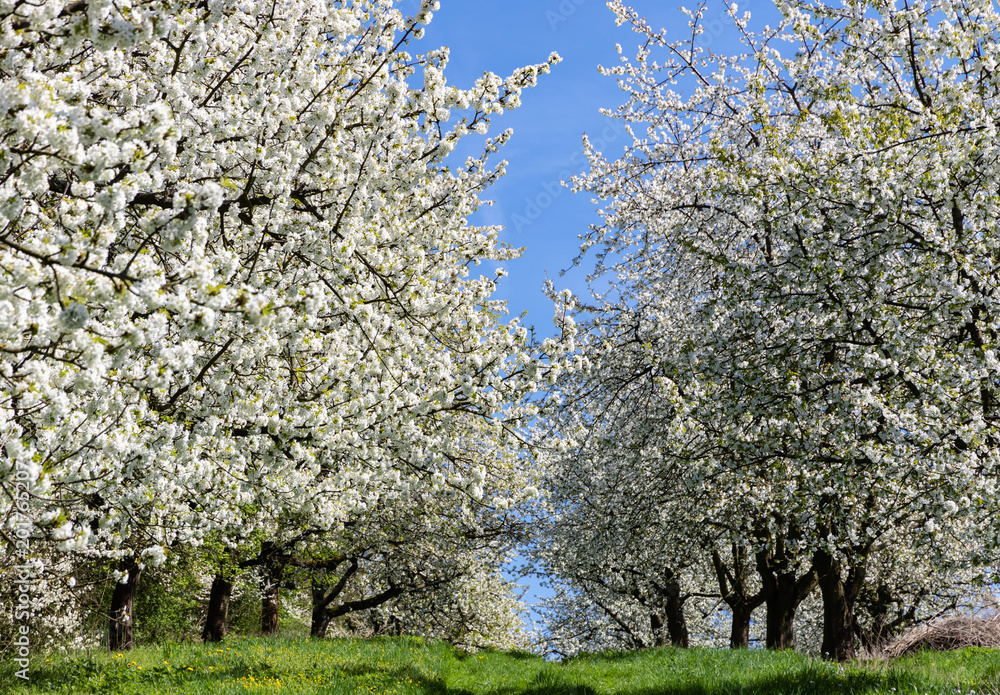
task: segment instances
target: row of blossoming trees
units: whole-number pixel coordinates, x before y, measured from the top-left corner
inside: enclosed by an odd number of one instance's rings
[[[518,105],[520,93],[555,61],[518,70],[505,80],[489,73],[464,90],[445,83],[446,49],[411,56],[407,49],[437,5],[423,1],[416,17],[406,19],[392,1],[92,0],[31,2],[0,2],[0,516],[3,588],[29,600],[35,617],[4,616],[4,622],[46,621],[46,604],[71,588],[74,567],[104,563],[118,581],[108,606],[111,648],[131,646],[134,596],[144,570],[201,548],[219,568],[212,583],[205,637],[221,638],[233,571],[253,567],[263,578],[263,631],[277,630],[278,595],[288,567],[312,572],[313,633],[322,634],[331,618],[413,595],[487,642],[510,623],[513,601],[499,571],[519,527],[507,509],[533,493],[516,432],[521,397],[534,386],[524,375],[526,331],[515,322],[501,323],[492,264],[518,255],[498,241],[498,229],[468,226],[482,193],[504,170],[487,162],[509,135],[483,140],[482,154],[456,166],[444,161],[467,134],[486,134],[490,117]]]
[[[583,251],[597,254],[593,297],[557,294],[562,339],[533,346],[474,266],[515,258],[493,228],[471,228],[467,220],[504,167],[487,163],[509,135],[483,140],[483,152],[459,165],[449,155],[466,135],[478,135],[557,59],[459,89],[445,83],[446,50],[408,54],[437,4],[426,0],[409,20],[388,0],[45,2],[0,1],[0,312],[2,576],[19,621],[40,621],[57,600],[72,603],[76,575],[113,577],[106,613],[112,649],[131,645],[135,595],[148,568],[196,557],[206,571],[204,638],[221,639],[235,574],[253,569],[260,582],[262,632],[278,630],[280,589],[293,581],[310,589],[314,636],[340,616],[393,604],[397,625],[471,644],[501,642],[514,625],[515,602],[498,569],[525,528],[518,504],[534,494],[535,472],[522,436],[539,378],[555,385],[536,422],[547,498],[536,529],[533,559],[559,582],[548,629],[556,650],[687,642],[726,624],[733,647],[746,646],[761,606],[767,647],[792,647],[799,606],[820,597],[823,652],[841,659],[903,625],[964,601],[995,577],[998,505],[997,214],[1000,18],[989,2],[783,2],[781,23],[756,34],[729,8],[747,54],[727,59],[700,48],[703,9],[690,12],[691,40],[675,43],[618,1],[609,4],[642,38],[638,56],[613,68],[629,98],[616,115],[634,128],[633,143],[616,162],[589,148],[591,172],[575,184],[602,201],[603,221],[585,237]]]
[[[550,606],[550,637],[560,650],[689,641],[685,617],[722,601],[733,647],[747,645],[752,611],[763,605],[767,647],[790,648],[796,607],[812,596],[821,599],[822,651],[841,660],[855,655],[857,635],[869,641],[996,581],[1000,466],[1000,364],[997,353],[1000,324],[1000,143],[1000,16],[992,3],[933,0],[814,2],[780,1],[781,21],[755,34],[733,4],[728,9],[746,51],[738,57],[715,56],[700,45],[705,9],[689,11],[691,37],[676,43],[619,1],[611,3],[620,23],[630,24],[642,39],[640,52],[605,71],[619,78],[628,102],[612,115],[634,126],[634,141],[617,161],[590,150],[591,172],[574,183],[603,202],[602,220],[585,238],[583,251],[598,254],[592,298],[558,295],[557,300],[580,324],[578,348],[589,368],[560,381],[549,443],[553,510],[534,557],[561,580]]]

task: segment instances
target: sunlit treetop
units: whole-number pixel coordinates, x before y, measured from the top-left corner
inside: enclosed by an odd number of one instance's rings
[[[486,134],[492,116],[519,105],[521,91],[559,59],[517,70],[506,79],[487,73],[466,90],[446,83],[447,49],[409,53],[438,3],[424,2],[415,18],[405,18],[390,1],[192,2],[0,3],[0,366],[3,382],[0,476],[6,491],[18,470],[29,479],[35,531],[69,547],[141,550],[154,562],[171,542],[197,541],[209,532],[240,537],[292,513],[329,528],[395,495],[444,497],[458,504],[508,504],[524,493],[513,469],[520,445],[512,435],[520,412],[511,405],[534,386],[522,377],[527,334],[492,297],[497,275],[481,275],[475,267],[518,255],[498,241],[499,230],[468,225],[483,190],[503,174],[504,163],[488,164],[510,133],[484,139],[482,154],[457,164],[447,156],[467,133]],[[463,440],[473,431],[493,455],[471,455]]]

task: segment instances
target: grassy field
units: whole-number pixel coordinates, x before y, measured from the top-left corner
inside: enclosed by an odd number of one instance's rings
[[[527,654],[488,652],[462,654],[441,643],[414,638],[387,638],[368,640],[327,640],[237,639],[220,646],[188,644],[138,649],[130,653],[53,656],[32,665],[29,684],[17,684],[9,664],[0,665],[0,692],[55,693],[236,695],[270,693],[321,694],[475,695],[633,695],[826,694],[843,693],[894,695],[909,693],[1000,695],[1000,652],[980,648],[947,653],[926,653],[894,663],[831,664],[791,653],[767,653],[762,651],[686,650],[663,649],[632,653],[607,653],[580,657],[565,663],[552,663]]]

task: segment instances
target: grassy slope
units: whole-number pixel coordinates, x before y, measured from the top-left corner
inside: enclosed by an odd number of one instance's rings
[[[636,653],[589,655],[559,665],[529,655],[487,652],[462,656],[444,644],[413,638],[363,640],[233,640],[222,646],[190,644],[139,649],[125,654],[55,657],[32,665],[30,685],[12,690],[31,694],[56,693],[236,695],[245,693],[449,695],[655,695],[806,694],[857,693],[886,695],[913,693],[1000,695],[1000,652],[980,649],[943,654],[925,654],[890,665],[880,664],[835,665],[790,653],[742,652],[662,649]],[[8,663],[0,665],[0,693],[9,690],[14,680]]]

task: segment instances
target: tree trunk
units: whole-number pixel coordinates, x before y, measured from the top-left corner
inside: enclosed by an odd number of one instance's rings
[[[280,585],[281,573],[272,574],[266,573],[262,582],[261,625],[261,635],[273,635],[279,633],[280,599]]]
[[[685,648],[689,647],[689,635],[683,608],[684,598],[681,594],[679,582],[669,580],[665,588],[666,600],[664,609],[667,621],[667,626],[672,646]]]
[[[857,594],[864,580],[865,571],[862,565],[853,566],[848,570],[846,580],[843,576],[843,562],[824,551],[820,550],[815,553],[815,566],[818,572],[820,589],[822,594],[824,619],[821,651],[824,657],[838,661],[846,661],[856,658],[854,627],[855,619],[854,611]]]
[[[766,592],[766,620],[765,643],[768,649],[779,650],[794,649],[794,617],[797,607],[792,590],[786,577],[778,577],[773,591]]]
[[[344,556],[338,556],[330,559],[327,565],[327,569],[336,569],[345,561],[349,561],[349,566],[331,589],[325,578],[314,578],[312,584],[312,605],[311,636],[317,638],[324,638],[330,622],[335,615],[330,608],[331,603],[339,596],[358,569],[359,563],[357,558],[348,558]]]
[[[730,649],[745,649],[749,647],[750,623],[753,611],[764,601],[763,591],[749,597],[744,578],[745,566],[745,551],[734,545],[733,550],[733,569],[729,571],[717,550],[713,550],[713,563],[722,598],[729,608],[732,616],[730,643]]]
[[[278,549],[273,542],[267,541],[262,544],[261,552],[263,573],[261,581],[262,598],[261,603],[261,635],[276,635],[279,631],[280,599],[281,582],[284,570],[284,563],[277,557]]]
[[[750,625],[753,609],[754,608],[744,602],[735,606],[731,606],[732,621],[731,625],[730,644],[730,649],[745,649],[749,648]]]
[[[865,596],[859,595],[858,604],[866,606],[871,622],[867,627],[863,627],[859,624],[855,611],[855,620],[854,631],[864,649],[873,650],[882,644],[889,638],[891,629],[889,618],[889,611],[894,602],[888,587],[884,583],[879,585],[867,602],[864,601]]]
[[[784,554],[783,543],[778,542],[777,552],[773,555],[767,549],[757,552],[757,568],[761,579],[763,596],[766,607],[766,621],[765,644],[768,649],[777,650],[794,649],[794,616],[799,605],[805,600],[815,587],[817,582],[816,573],[813,569],[801,577],[797,577],[794,569],[788,572],[789,560]]]
[[[123,651],[132,649],[135,645],[134,634],[134,599],[141,572],[134,559],[129,558],[121,561],[120,570],[126,573],[125,581],[116,583],[112,598],[111,608],[109,615],[109,651]]]
[[[221,642],[228,631],[227,618],[232,589],[232,582],[221,570],[214,578],[211,589],[205,625],[202,636],[203,642]]]
[[[326,587],[314,583],[312,590],[312,604],[311,636],[315,638],[324,638],[326,634],[331,618],[327,607],[329,603],[327,600]]]
[[[652,643],[654,647],[662,647],[666,645],[668,637],[662,617],[660,613],[656,611],[650,611],[650,625],[652,637]]]
[[[874,651],[891,641],[901,627],[915,621],[916,605],[902,606],[902,601],[898,600],[885,583],[881,583],[874,591],[868,592],[864,591],[864,587],[859,591],[855,606],[855,622],[854,631],[864,649]],[[864,608],[870,618],[870,623],[866,626],[860,625],[857,616],[858,608]],[[894,605],[899,607],[894,610]]]

